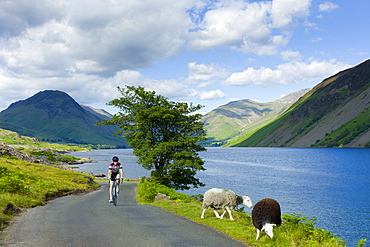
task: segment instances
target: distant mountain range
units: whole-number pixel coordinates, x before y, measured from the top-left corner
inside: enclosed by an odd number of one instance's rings
[[[265,125],[280,115],[301,97],[311,89],[303,89],[287,95],[281,98],[271,102],[263,103],[247,99],[240,100],[231,102],[225,105],[216,108],[203,116],[202,121],[205,125],[204,129],[206,130],[208,140],[203,143],[204,145],[211,146],[219,146],[224,145],[231,141],[247,134]]]
[[[228,144],[229,146],[252,147],[258,146],[279,147],[370,147],[370,59],[358,65],[343,71],[326,79],[308,92],[296,102],[286,111],[273,121],[264,126],[233,142]]]
[[[204,115],[202,119],[209,140],[201,144],[208,146],[229,146],[252,147],[258,146],[279,147],[370,147],[370,59],[359,65],[341,72],[326,79],[312,89],[304,89],[290,94],[272,102],[262,103],[246,99],[232,102],[219,107]],[[0,113],[0,128],[17,132],[24,136],[34,137],[41,141],[87,144],[102,146],[126,147],[127,143],[123,137],[113,135],[117,130],[117,126],[95,126],[95,124],[107,118],[112,118],[111,114],[103,110],[79,104],[67,94],[61,91],[45,90],[27,99],[16,102]]]
[[[118,147],[124,147],[127,145],[124,138],[112,135],[118,130],[116,126],[95,126],[96,123],[101,122],[103,119],[111,117],[110,113],[87,106],[81,106],[72,98],[67,94],[60,91],[46,90],[36,94],[30,98],[13,103],[5,110],[0,113],[0,128],[17,132],[22,135],[27,136],[34,137],[41,141],[58,142],[83,144],[104,145]]]

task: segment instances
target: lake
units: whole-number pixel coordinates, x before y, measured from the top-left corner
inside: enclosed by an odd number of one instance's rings
[[[207,148],[207,152],[201,152],[200,156],[205,160],[206,171],[200,172],[196,176],[207,186],[183,192],[190,194],[202,194],[207,190],[213,187],[231,189],[237,194],[250,196],[254,204],[261,199],[269,197],[275,199],[280,203],[283,213],[292,213],[297,212],[308,218],[317,218],[316,226],[330,231],[347,241],[347,246],[355,246],[359,239],[365,238],[370,240],[370,149],[366,148]],[[108,166],[113,156],[118,156],[124,167],[126,178],[139,178],[143,176],[149,176],[150,172],[138,165],[131,149],[118,149],[114,150],[98,150],[87,152],[74,152],[69,154],[78,157],[92,158],[97,162],[79,165],[80,170],[106,174]],[[252,209],[246,208],[245,212],[250,213]]]

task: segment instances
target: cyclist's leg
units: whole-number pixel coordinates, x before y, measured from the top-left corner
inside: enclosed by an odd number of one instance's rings
[[[114,180],[117,176],[117,173],[111,173],[110,176],[109,180],[110,182],[110,186],[109,190],[110,200],[112,197],[112,189],[114,185]]]
[[[119,193],[120,187],[119,189],[120,179],[120,174],[118,173],[115,178],[116,179],[116,183],[117,193]]]
[[[109,202],[112,202],[112,194],[114,182],[110,177],[109,182]]]

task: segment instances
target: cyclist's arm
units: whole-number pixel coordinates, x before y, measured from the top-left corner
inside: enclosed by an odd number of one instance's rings
[[[122,183],[124,179],[124,172],[122,166],[120,169],[120,173],[121,177],[120,175],[121,183]]]
[[[110,168],[108,171],[107,177],[109,178],[107,179],[110,179],[112,171]]]

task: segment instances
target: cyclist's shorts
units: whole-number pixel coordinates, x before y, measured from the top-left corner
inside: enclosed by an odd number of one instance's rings
[[[111,175],[110,180],[112,181],[116,179],[119,173],[119,172],[115,173],[111,173]]]

